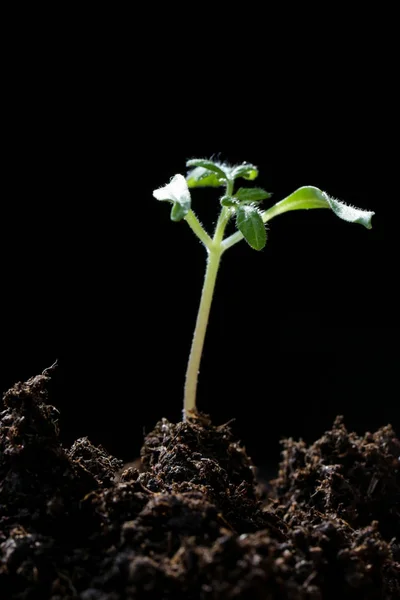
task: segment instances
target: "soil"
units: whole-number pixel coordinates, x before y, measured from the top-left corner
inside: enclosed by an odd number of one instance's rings
[[[66,450],[59,441],[58,410],[46,403],[50,372],[17,384],[4,395],[4,408],[0,416],[0,600],[79,600],[166,599],[181,600],[236,599],[251,600],[400,599],[400,443],[390,425],[363,436],[348,432],[341,418],[311,447],[301,441],[285,440],[278,478],[268,483],[258,481],[256,471],[244,448],[234,439],[229,424],[216,426],[202,413],[176,425],[163,418],[145,440],[137,466],[127,466],[83,437]]]

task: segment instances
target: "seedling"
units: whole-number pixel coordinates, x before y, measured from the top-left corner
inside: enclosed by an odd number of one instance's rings
[[[260,203],[272,195],[260,187],[239,187],[235,192],[235,185],[238,179],[253,181],[258,175],[258,168],[249,163],[233,166],[223,162],[201,159],[193,159],[186,163],[190,170],[186,178],[180,174],[175,175],[167,185],[152,192],[156,200],[172,202],[171,221],[185,220],[204,245],[207,252],[207,266],[185,379],[183,419],[196,412],[196,395],[199,370],[211,305],[218,271],[222,255],[225,251],[243,239],[255,250],[263,249],[267,240],[266,223],[279,214],[294,210],[320,208],[329,208],[340,218],[348,222],[359,223],[369,229],[374,212],[366,211],[349,206],[329,196],[318,188],[311,186],[301,187],[287,197],[266,210],[260,209]],[[221,209],[213,235],[207,233],[192,210],[190,188],[205,187],[225,187],[220,200]],[[235,218],[237,231],[224,238],[226,227],[231,218]]]

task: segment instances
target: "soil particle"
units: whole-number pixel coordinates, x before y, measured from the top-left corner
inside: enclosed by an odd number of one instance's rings
[[[296,442],[290,439],[284,442],[283,458],[277,479],[274,483],[275,492],[286,514],[295,505],[311,508],[347,522],[353,529],[370,524],[376,519],[379,523],[379,531],[386,540],[400,539],[400,442],[390,425],[382,428],[373,434],[368,432],[363,436],[347,432],[342,417],[337,417],[331,431],[326,432],[322,437],[308,448],[303,442]]]
[[[400,599],[400,443],[390,425],[362,436],[347,431],[341,418],[337,418],[332,429],[309,447],[303,441],[285,440],[278,477],[266,487],[258,483],[255,469],[244,448],[234,438],[229,424],[214,426],[208,416],[197,415],[178,425],[162,419],[144,441],[140,463],[126,466],[84,437],[76,441],[70,449],[64,449],[59,438],[57,410],[46,403],[46,388],[50,376],[48,372],[17,385],[4,395],[5,410],[0,414],[0,600],[148,600],[315,600],[319,599],[390,600]]]

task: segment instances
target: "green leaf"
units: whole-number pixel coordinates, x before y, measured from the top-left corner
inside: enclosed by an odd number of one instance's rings
[[[222,206],[231,207],[235,207],[239,206],[239,202],[233,197],[231,196],[224,196],[220,199],[220,203]]]
[[[247,163],[242,163],[242,164],[232,168],[230,174],[231,179],[235,179],[241,177],[247,180],[251,181],[255,179],[258,175],[258,171],[257,167],[251,164]]]
[[[317,208],[327,208],[326,194],[316,187],[310,186],[305,186],[300,188],[283,200],[277,203],[271,208],[275,208],[279,209],[279,213],[293,210]]]
[[[347,205],[344,203],[325,194],[330,207],[335,214],[340,218],[346,221],[354,223],[358,223],[362,225],[368,229],[372,229],[372,225],[371,221],[372,217],[375,213],[372,211],[367,211],[363,210]]]
[[[187,181],[189,188],[196,187],[218,187],[226,184],[227,180],[234,180],[239,177],[249,180],[254,180],[258,175],[258,168],[249,163],[244,163],[240,165],[232,166],[226,163],[205,159],[191,159],[186,162],[188,167],[194,167],[194,169],[187,174]]]
[[[226,173],[223,167],[222,163],[218,163],[210,160],[204,159],[191,159],[186,162],[186,167],[200,167],[207,170],[211,171],[215,173],[221,177],[226,179]]]
[[[190,171],[187,175],[187,183],[189,188],[202,187],[218,187],[222,186],[226,183],[226,179],[222,179],[214,173],[202,167],[198,167]]]
[[[260,250],[265,246],[267,238],[266,229],[259,211],[256,207],[250,206],[239,206],[236,211],[237,218],[236,219],[236,223],[238,228],[248,243],[253,249]]]
[[[191,205],[191,197],[185,177],[183,175],[177,174],[171,179],[170,183],[163,187],[153,191],[153,195],[157,200],[164,201],[169,201],[173,203],[173,205],[170,216],[172,221],[180,221],[186,216],[190,209]]]
[[[261,188],[239,188],[234,196],[240,203],[248,203],[259,202],[265,199],[270,198],[272,194],[268,193],[268,192]]]
[[[264,213],[268,220],[277,215],[288,211],[302,209],[325,208],[330,208],[340,218],[346,221],[361,224],[369,229],[372,227],[371,218],[376,213],[349,206],[340,201],[330,197],[326,193],[315,187],[311,186],[305,186],[298,189],[292,194],[272,207]]]
[[[187,161],[186,165],[189,167],[196,167],[187,174],[187,182],[189,187],[218,187],[223,185],[226,183],[227,177],[226,165],[225,164],[205,159],[192,159]]]

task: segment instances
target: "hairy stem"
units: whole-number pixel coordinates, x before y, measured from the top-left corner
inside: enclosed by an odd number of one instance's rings
[[[190,210],[185,218],[186,221],[193,231],[208,249],[212,246],[212,239],[203,228],[193,210]]]
[[[202,353],[209,317],[216,280],[222,252],[221,248],[213,248],[208,251],[208,256],[206,272],[201,297],[189,358],[186,374],[184,393],[184,402],[183,417],[186,418],[190,412],[196,411],[196,395],[199,371]]]
[[[183,418],[186,419],[189,413],[196,411],[196,396],[199,372],[202,354],[216,280],[221,258],[224,251],[223,244],[223,238],[226,226],[231,215],[229,208],[223,207],[219,216],[215,230],[213,240],[205,232],[192,211],[189,211],[186,220],[193,230],[203,242],[206,247],[208,252],[207,265],[200,303],[190,352],[186,375],[184,391],[184,401]],[[231,195],[233,190],[233,181],[227,180],[226,191],[227,195]]]

